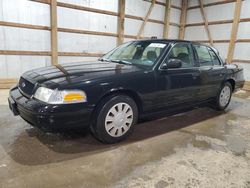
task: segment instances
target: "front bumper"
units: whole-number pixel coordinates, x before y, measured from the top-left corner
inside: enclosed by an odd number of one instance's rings
[[[10,90],[9,100],[9,106],[14,115],[19,115],[26,121],[32,125],[46,131],[50,131],[64,129],[89,126],[91,122],[91,115],[94,107],[86,103],[72,104],[68,104],[54,105],[45,103],[40,101],[33,98],[27,98],[21,94],[18,88],[16,86]]]

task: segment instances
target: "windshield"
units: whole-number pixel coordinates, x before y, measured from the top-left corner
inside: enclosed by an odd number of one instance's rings
[[[163,49],[169,44],[167,43],[160,42],[144,41],[135,41],[133,42],[129,42],[121,45],[110,52],[103,56],[100,60],[104,61],[108,61],[126,64],[142,65],[147,66],[153,66],[156,61],[163,51]]]

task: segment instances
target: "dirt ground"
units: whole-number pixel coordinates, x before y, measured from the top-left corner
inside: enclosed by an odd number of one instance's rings
[[[235,94],[230,105],[225,112],[219,112],[207,107],[202,107],[190,110],[183,113],[158,119],[144,121],[136,126],[135,131],[129,139],[119,144],[105,145],[95,140],[87,130],[53,134],[44,133],[30,126],[19,117],[14,117],[8,109],[6,99],[8,94],[8,90],[0,90],[0,187],[29,187],[33,188],[46,187],[89,187],[93,188],[104,187],[154,187],[158,188],[169,187],[250,187],[250,93],[242,91]]]

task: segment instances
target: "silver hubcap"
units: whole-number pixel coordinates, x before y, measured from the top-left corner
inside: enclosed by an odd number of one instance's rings
[[[230,99],[231,93],[230,87],[226,85],[227,86],[223,86],[225,87],[221,90],[220,97],[220,105],[223,107],[225,107],[228,103]]]
[[[105,128],[108,134],[113,137],[119,137],[125,134],[130,128],[132,124],[133,120],[133,111],[131,107],[131,106],[126,103],[117,103],[110,109],[106,116],[105,123]]]

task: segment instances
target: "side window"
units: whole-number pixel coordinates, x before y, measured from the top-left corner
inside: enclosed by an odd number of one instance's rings
[[[171,59],[178,59],[182,61],[182,68],[184,68],[193,67],[194,65],[192,48],[191,48],[190,44],[178,43],[180,44],[176,44],[171,50],[166,60],[167,60],[167,62]]]
[[[194,45],[194,47],[197,53],[199,62],[200,64],[200,66],[212,66],[213,64],[213,62],[210,54],[207,47],[206,46],[198,45]]]
[[[210,56],[211,54],[212,60],[214,65],[220,65],[220,61],[215,53],[212,49],[208,48],[209,50]]]

